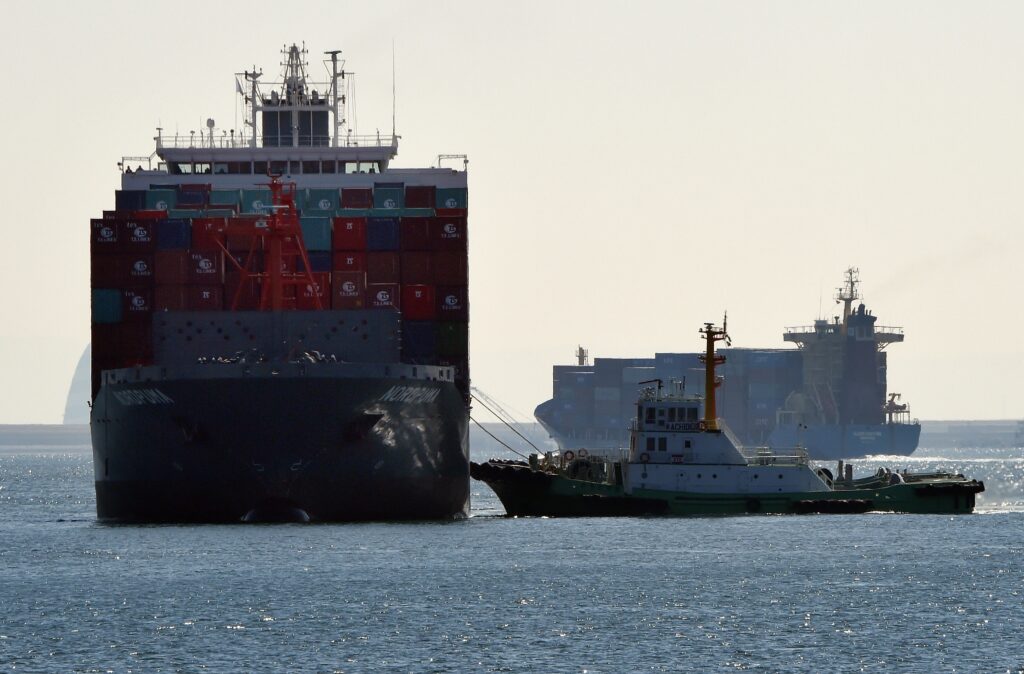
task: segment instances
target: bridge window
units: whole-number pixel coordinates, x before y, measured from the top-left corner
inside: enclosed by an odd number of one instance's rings
[[[270,164],[269,168],[271,173],[276,174],[284,174],[288,173],[288,162],[283,160],[274,160],[269,163]]]
[[[655,419],[655,408],[649,407],[646,410],[646,422],[653,423]]]
[[[379,162],[358,161],[360,162],[344,162],[345,173],[349,174],[358,173],[369,173],[371,174],[379,172]]]
[[[194,172],[197,174],[211,174],[211,164],[207,162],[196,162],[194,168]]]
[[[646,442],[646,451],[650,452],[654,451],[655,447],[655,437],[647,437]]]
[[[689,449],[692,447],[692,443],[691,440],[685,440],[684,443],[684,448]]]
[[[671,422],[675,422],[676,420],[676,415],[677,411],[676,408],[670,408],[668,414],[668,421]]]
[[[321,162],[321,172],[325,174],[332,174],[336,173],[336,162],[333,160],[325,160]]]
[[[268,171],[268,161],[255,161],[253,164],[253,173],[256,175],[266,175]]]
[[[302,174],[315,174],[320,173],[320,161],[302,161]]]
[[[252,173],[252,166],[250,162],[246,161],[247,162],[229,162],[227,165],[229,174],[234,174],[247,175]]]
[[[695,407],[689,407],[691,408],[686,408],[687,418],[688,421],[698,421],[698,409]]]

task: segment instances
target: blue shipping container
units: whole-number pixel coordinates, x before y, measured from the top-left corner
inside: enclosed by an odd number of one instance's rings
[[[117,190],[115,193],[115,207],[117,211],[130,210],[144,210],[146,207],[146,190]]]
[[[400,237],[399,232],[399,218],[392,218],[370,217],[367,221],[367,250],[374,251],[385,251],[398,250]]]
[[[188,249],[191,244],[191,221],[188,219],[164,219],[157,222],[157,250],[173,250]]]
[[[437,357],[437,327],[435,321],[413,321],[403,320],[402,325],[402,352],[404,360],[409,361],[429,360]]]

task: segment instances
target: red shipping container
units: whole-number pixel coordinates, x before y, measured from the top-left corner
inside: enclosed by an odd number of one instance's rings
[[[332,291],[331,307],[338,310],[349,309],[362,309],[365,305],[366,276],[364,272],[354,272],[334,271],[332,275],[331,287]]]
[[[188,276],[188,283],[198,285],[222,285],[224,281],[224,254],[220,251],[194,251],[189,253]]]
[[[469,321],[468,297],[467,288],[463,286],[443,286],[437,288],[437,316],[440,321]]]
[[[120,255],[107,253],[94,253],[91,257],[91,288],[117,288],[125,285],[124,270]]]
[[[182,285],[157,285],[154,291],[154,311],[182,311],[187,308],[186,293],[188,286]]]
[[[102,219],[107,221],[124,219],[130,215],[130,212],[127,211],[123,212],[115,210],[111,211],[109,210],[105,210],[102,215]]]
[[[333,250],[352,251],[361,251],[366,249],[366,217],[357,217],[342,216],[333,218],[332,245]]]
[[[400,309],[400,286],[396,283],[368,283],[366,291],[366,307],[370,309],[390,309],[388,308]]]
[[[264,256],[263,251],[258,250],[250,252],[229,251],[230,259],[225,256],[225,271],[239,271],[239,267],[246,269],[250,272],[260,272],[264,270]]]
[[[314,281],[313,285],[307,284],[300,286],[297,301],[298,308],[301,310],[316,310],[317,308],[314,296],[319,297],[321,309],[327,309],[331,308],[331,274],[324,272],[314,272],[312,274]]]
[[[428,252],[420,252],[402,252],[400,256],[400,261],[401,282],[404,284],[434,284],[432,264],[432,254]]]
[[[150,210],[139,210],[130,212],[131,219],[150,220],[157,220],[167,218],[167,210],[158,210],[152,209]]]
[[[185,250],[168,250],[166,251],[158,251],[155,255],[155,282],[159,285],[185,285],[188,281],[188,271],[190,260],[190,252]]]
[[[226,242],[224,231],[227,221],[223,218],[193,218],[192,223],[192,240],[191,249],[199,251],[221,250],[220,245]]]
[[[412,320],[434,320],[437,315],[436,308],[435,290],[432,285],[403,285],[401,292],[401,303],[403,319]]]
[[[465,251],[442,251],[433,253],[433,271],[435,282],[439,285],[464,286],[468,285],[467,255]]]
[[[122,303],[123,319],[126,321],[149,321],[153,310],[153,292],[151,288],[134,287],[122,289]]]
[[[452,217],[458,217],[465,218],[469,212],[464,208],[439,208],[434,210],[436,216],[445,218]]]
[[[435,204],[436,190],[436,186],[405,186],[405,202],[404,204],[406,208],[434,208]]]
[[[332,271],[366,271],[366,257],[365,253],[348,251],[335,251],[333,255]]]
[[[224,305],[223,290],[222,286],[218,285],[195,285],[187,287],[186,296],[186,305],[187,309],[193,311],[222,310]]]
[[[363,209],[372,208],[373,204],[373,196],[371,188],[343,188],[341,192],[341,207],[346,208]]]
[[[128,254],[120,256],[120,261],[126,281],[127,285],[137,285],[141,286],[153,284],[155,275],[154,256],[147,254]]]
[[[224,309],[251,310],[259,309],[261,297],[261,287],[258,279],[250,277],[242,284],[240,272],[232,271],[226,273],[224,288]],[[237,297],[238,306],[234,305]]]
[[[115,324],[93,324],[91,334],[91,347],[94,361],[102,361],[106,369],[147,364],[152,361],[153,352],[152,329],[148,323],[119,323]]]
[[[120,233],[121,249],[127,251],[144,251],[148,252],[154,250],[156,239],[156,220],[149,220],[130,219],[121,222]]]
[[[400,220],[400,249],[403,251],[426,251],[431,250],[431,245],[430,224],[431,218],[427,217],[402,217]]]
[[[111,253],[121,250],[120,241],[122,233],[122,227],[120,222],[116,220],[100,219],[92,219],[90,223],[91,232],[90,237],[90,249],[93,254]]]
[[[400,282],[400,257],[397,252],[389,251],[376,251],[367,253],[366,262],[367,284],[396,284]]]
[[[431,222],[430,237],[432,250],[465,250],[467,246],[467,223],[465,217],[434,217]]]

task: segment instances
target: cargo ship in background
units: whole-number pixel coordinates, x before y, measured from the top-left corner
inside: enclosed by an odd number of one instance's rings
[[[898,393],[887,394],[887,346],[904,341],[903,328],[876,326],[876,318],[860,303],[858,270],[849,268],[835,298],[843,307],[843,314],[830,320],[816,320],[813,326],[788,328],[783,339],[796,345],[796,349],[723,348],[727,361],[721,372],[728,383],[719,394],[719,409],[726,424],[744,446],[805,447],[813,459],[826,460],[848,459],[880,454],[909,455],[917,448],[921,428]],[[590,365],[587,352],[579,348],[576,365],[553,367],[553,398],[537,406],[535,416],[562,449],[606,449],[624,447],[628,441],[627,429],[641,382],[654,379],[684,382],[687,389],[702,390],[704,372],[697,353],[656,353],[654,358],[598,358]]]
[[[123,158],[116,208],[91,221],[92,354],[91,427],[98,515],[101,520],[146,522],[315,521],[454,518],[469,514],[469,323],[467,257],[467,175],[464,155],[440,155],[437,167],[402,169],[390,165],[398,151],[398,136],[360,136],[347,124],[351,84],[337,51],[325,53],[330,82],[314,83],[307,76],[306,49],[286,47],[281,82],[265,83],[260,72],[245,72],[236,89],[245,101],[247,132],[218,130],[212,120],[196,135],[167,137],[158,129],[152,156]],[[441,160],[462,160],[461,166],[441,168]]]

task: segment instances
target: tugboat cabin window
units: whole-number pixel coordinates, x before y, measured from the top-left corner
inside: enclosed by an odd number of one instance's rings
[[[655,450],[655,437],[647,437],[646,440],[646,451],[651,452]]]
[[[687,418],[688,421],[698,421],[698,409],[695,407],[686,408]]]
[[[669,408],[668,417],[668,421],[671,422],[675,422],[676,420],[676,408]]]
[[[646,422],[653,423],[655,419],[655,408],[649,406],[646,410]]]
[[[658,451],[663,451],[661,452],[667,451],[667,437],[659,437],[658,440]]]

